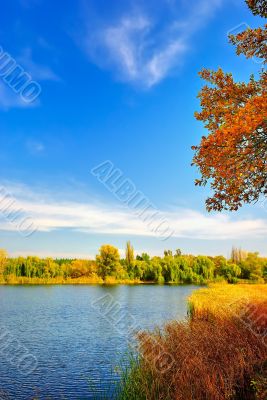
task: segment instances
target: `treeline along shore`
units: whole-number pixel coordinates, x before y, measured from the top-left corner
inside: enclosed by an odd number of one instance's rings
[[[97,283],[101,284],[126,283],[191,284],[202,284],[225,281],[229,283],[237,283],[244,280],[252,282],[263,283],[267,281],[267,258],[260,257],[257,253],[248,253],[240,249],[233,248],[230,259],[220,256],[197,256],[184,254],[178,249],[174,252],[165,249],[163,257],[156,256],[152,257],[145,253],[135,256],[133,247],[130,242],[126,243],[125,258],[121,258],[118,249],[111,245],[104,245],[99,249],[99,253],[94,260],[41,258],[34,256],[9,258],[5,250],[0,250],[0,284],[78,284]]]

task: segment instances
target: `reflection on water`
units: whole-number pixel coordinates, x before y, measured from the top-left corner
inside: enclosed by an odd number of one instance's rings
[[[38,360],[38,367],[28,376],[24,375],[4,357],[3,349],[0,344],[0,400],[19,399],[62,399],[81,400],[101,398],[101,393],[109,393],[110,399],[116,375],[112,372],[121,362],[123,356],[127,351],[129,341],[134,340],[129,334],[128,323],[117,325],[118,320],[129,319],[138,321],[138,328],[145,329],[150,329],[172,319],[183,319],[186,315],[186,297],[196,288],[192,286],[164,286],[150,285],[128,286],[105,286],[89,285],[87,286],[32,286],[10,287],[0,286],[0,328],[5,327]],[[108,306],[98,308],[94,306],[102,298],[108,298],[113,299],[111,305],[116,307],[112,312],[112,316],[107,317]]]

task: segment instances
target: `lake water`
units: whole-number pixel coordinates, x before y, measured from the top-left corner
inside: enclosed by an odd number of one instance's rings
[[[0,286],[0,399],[69,399],[73,400],[100,399],[104,393],[111,399],[114,385],[114,368],[120,365],[130,343],[134,342],[130,327],[136,324],[138,329],[152,329],[156,326],[162,326],[167,320],[182,319],[186,316],[186,299],[196,287],[192,286],[159,286],[155,285],[121,286],[105,286],[90,285],[86,286]],[[19,345],[23,346],[17,351]]]

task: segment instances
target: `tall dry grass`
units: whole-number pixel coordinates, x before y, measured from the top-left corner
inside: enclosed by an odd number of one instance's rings
[[[254,284],[240,284],[236,285],[222,284],[210,284],[208,288],[204,288],[193,292],[193,294],[189,297],[188,302],[189,312],[191,317],[204,318],[212,315],[228,317],[230,312],[238,312],[239,308],[244,306],[249,303],[252,304],[258,304],[267,301],[267,284],[262,284],[258,285]]]
[[[166,325],[163,332],[156,332],[152,334],[144,333],[140,335],[140,359],[134,365],[124,382],[122,390],[118,398],[122,400],[130,399],[165,400],[222,400],[233,399],[238,400],[267,399],[267,287],[228,286],[222,285],[198,291],[190,298],[190,306],[191,318],[182,322],[173,322]],[[170,361],[169,368],[165,365],[161,366],[158,360],[160,354]],[[228,305],[228,316],[225,312],[226,308],[224,303],[224,312],[221,312],[222,298]],[[229,295],[226,294],[229,287]]]

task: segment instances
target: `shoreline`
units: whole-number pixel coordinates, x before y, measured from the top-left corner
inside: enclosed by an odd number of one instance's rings
[[[234,400],[266,400],[267,386],[267,367],[266,363],[267,349],[266,344],[267,312],[267,284],[252,284],[230,285],[214,284],[202,289],[194,290],[187,300],[188,310],[188,319],[183,321],[170,321],[165,324],[161,331],[148,331],[139,336],[139,350],[137,358],[130,358],[130,368],[124,370],[122,382],[118,385],[116,400],[144,399],[153,400],[181,398],[186,399],[213,399],[224,400],[228,398]],[[159,357],[159,348],[163,362],[156,364]],[[216,363],[212,361],[216,353]]]
[[[61,282],[55,281],[38,280],[38,282],[34,280],[35,281],[15,282],[0,282],[0,287],[3,286],[50,286],[48,285],[55,286],[83,286],[81,285],[88,286],[95,285],[104,286],[127,285],[134,286],[141,285],[139,286],[145,285],[152,286],[193,286],[204,287],[208,285],[208,283],[203,284],[195,283],[162,283],[142,281],[123,280],[111,281],[103,282],[105,281],[92,281],[88,280],[82,281],[78,281],[74,280]]]
[[[133,280],[129,279],[116,279],[112,277],[107,277],[104,281],[101,277],[85,278],[70,278],[66,279],[62,278],[40,278],[18,277],[8,276],[6,280],[0,279],[0,286],[45,286],[52,285],[50,286],[81,285],[99,285],[103,286],[124,285],[144,285],[167,286],[189,286],[206,287],[210,285],[215,285],[238,286],[246,284],[251,286],[260,284],[264,285],[266,283],[259,283],[258,281],[244,280],[240,280],[234,284],[226,281],[217,281],[195,282],[169,282],[145,281],[140,280],[136,279]]]

